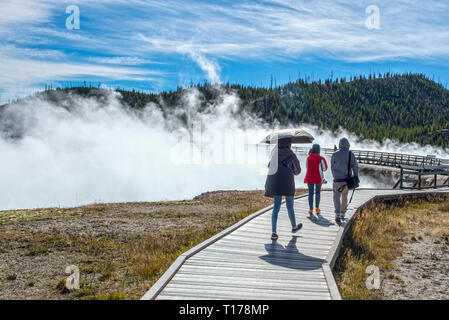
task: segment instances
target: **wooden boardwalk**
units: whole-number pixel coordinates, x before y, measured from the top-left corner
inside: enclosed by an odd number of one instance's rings
[[[142,299],[294,299],[341,299],[331,270],[335,261],[345,232],[348,226],[348,221],[358,209],[372,200],[403,195],[422,195],[433,193],[448,192],[448,188],[431,191],[411,191],[362,189],[356,191],[346,215],[346,222],[340,226],[335,224],[332,191],[322,191],[320,207],[322,211],[321,217],[310,219],[308,213],[308,203],[307,196],[302,196],[295,199],[295,213],[297,221],[303,223],[303,228],[295,234],[291,233],[291,227],[284,203],[279,214],[278,227],[279,240],[271,241],[271,206],[252,215],[180,256],[170,268],[146,294]]]

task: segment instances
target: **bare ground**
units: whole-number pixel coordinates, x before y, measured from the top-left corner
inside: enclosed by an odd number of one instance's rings
[[[401,300],[405,299],[422,300],[449,300],[449,239],[447,236],[439,237],[435,237],[432,229],[428,226],[424,225],[413,230],[413,234],[419,234],[402,238],[403,248],[402,254],[397,257],[393,263],[393,267],[383,279],[381,288],[382,294],[385,299],[390,299]],[[448,226],[449,228],[449,222],[446,220]]]
[[[387,206],[383,204],[374,205],[356,218],[345,236],[344,242],[335,266],[334,273],[341,294],[344,299],[394,299],[398,300],[419,299],[449,299],[449,222],[449,201],[447,197],[430,198],[426,200],[413,200],[391,206]],[[365,269],[371,264],[379,267],[381,284],[378,290],[368,290],[364,282],[368,276]]]

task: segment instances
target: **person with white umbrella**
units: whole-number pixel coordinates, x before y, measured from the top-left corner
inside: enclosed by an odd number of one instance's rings
[[[313,137],[305,131],[293,129],[293,132],[278,131],[264,139],[263,142],[268,143],[277,142],[276,146],[273,150],[269,165],[269,169],[265,185],[265,196],[273,197],[274,201],[272,216],[272,233],[271,240],[278,240],[277,227],[277,223],[278,215],[282,201],[282,197],[285,197],[288,214],[292,228],[292,232],[296,232],[302,228],[302,223],[296,224],[294,209],[293,202],[294,204],[295,184],[294,176],[300,174],[301,170],[300,164],[298,158],[291,149],[292,142],[303,143],[308,143],[312,141]]]

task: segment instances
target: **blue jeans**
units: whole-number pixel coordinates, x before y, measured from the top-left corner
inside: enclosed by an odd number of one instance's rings
[[[308,198],[310,211],[314,209],[313,204],[313,199],[314,193],[317,195],[316,196],[315,200],[316,204],[316,207],[314,208],[319,208],[320,200],[321,184],[308,184],[308,190],[309,188]],[[313,190],[316,189],[315,192]]]
[[[274,196],[274,205],[272,215],[272,232],[275,233],[277,228],[277,224],[278,214],[280,210],[282,200],[282,196]],[[294,196],[285,196],[287,209],[289,218],[293,228],[294,227],[296,226],[296,222],[295,218],[294,209],[293,202],[294,204]]]

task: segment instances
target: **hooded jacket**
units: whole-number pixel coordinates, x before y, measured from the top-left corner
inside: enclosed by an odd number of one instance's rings
[[[350,156],[350,174],[353,176],[358,176],[359,172],[358,165],[356,158],[353,153],[349,151],[350,145],[349,141],[345,138],[342,138],[339,143],[339,150],[334,153],[331,158],[331,169],[334,180],[337,179],[344,179],[348,177],[348,160]]]
[[[274,149],[269,165],[268,164],[269,170],[265,185],[265,195],[270,197],[277,196],[294,196],[295,192],[295,185],[294,176],[299,174],[301,171],[300,163],[294,152],[289,147],[280,147]]]

